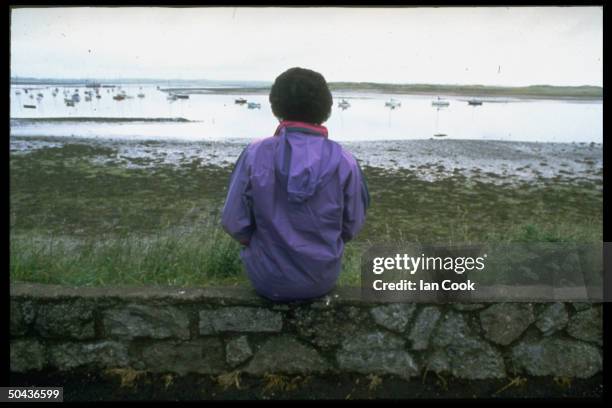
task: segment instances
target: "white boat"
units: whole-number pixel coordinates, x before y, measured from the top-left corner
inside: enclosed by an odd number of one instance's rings
[[[393,98],[392,97],[389,101],[385,102],[385,106],[390,108],[393,109],[394,109],[401,106],[401,102],[398,101]]]
[[[260,109],[261,105],[260,103],[250,102],[247,105],[248,109]]]
[[[349,102],[344,99],[343,99],[338,103],[338,107],[339,107],[344,110],[350,107],[351,106]]]
[[[433,101],[432,102],[432,106],[444,107],[450,105],[450,102],[439,97],[437,97],[437,99]]]

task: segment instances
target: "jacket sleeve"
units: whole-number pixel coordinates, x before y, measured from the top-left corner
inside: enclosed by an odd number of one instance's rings
[[[344,188],[344,209],[343,214],[342,237],[345,242],[352,240],[362,228],[365,221],[366,211],[370,204],[370,196],[366,180],[358,163],[354,160],[352,167]]]
[[[222,212],[221,220],[223,229],[236,240],[245,245],[249,243],[251,236],[255,229],[255,224],[252,209],[252,200],[249,167],[247,163],[247,148],[241,154],[237,161],[231,176],[227,195]]]

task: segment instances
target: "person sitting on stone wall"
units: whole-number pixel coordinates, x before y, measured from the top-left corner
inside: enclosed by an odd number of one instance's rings
[[[365,178],[354,156],[329,138],[327,128],[322,125],[330,116],[333,99],[324,77],[318,72],[301,68],[291,68],[276,78],[269,96],[272,111],[280,122],[273,136],[250,143],[239,156],[231,177],[222,216],[222,225],[225,231],[242,244],[241,257],[249,278],[257,292],[264,297],[279,302],[316,298],[328,293],[335,285],[341,269],[341,261],[345,243],[354,238],[363,226],[370,199]]]

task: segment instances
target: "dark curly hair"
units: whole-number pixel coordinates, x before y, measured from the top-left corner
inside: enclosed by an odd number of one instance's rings
[[[289,69],[278,76],[273,84],[270,92],[269,99],[273,113],[278,118],[284,120],[289,120],[300,121],[317,124],[321,124],[329,118],[333,101],[331,93],[324,78],[320,73],[304,68],[295,67]]]

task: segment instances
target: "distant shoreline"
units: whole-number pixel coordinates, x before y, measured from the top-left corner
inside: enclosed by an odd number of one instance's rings
[[[544,99],[567,100],[598,101],[604,98],[600,95],[582,94],[569,92],[565,94],[550,92],[532,93],[526,92],[521,93],[514,91],[509,92],[501,90],[488,89],[478,90],[443,89],[437,90],[417,90],[385,88],[359,88],[335,87],[330,85],[331,92],[359,92],[377,94],[381,93],[399,95],[427,95],[436,96],[440,95],[474,97],[482,98],[493,97],[508,97],[524,99]],[[162,88],[161,91],[183,94],[224,94],[233,95],[254,94],[265,95],[270,92],[270,88],[254,88],[250,87],[228,88],[210,88],[202,87],[194,88]]]
[[[10,118],[12,124],[13,123],[24,124],[29,123],[52,122],[131,122],[154,122],[158,123],[165,122],[195,122],[181,117],[167,118],[156,118],[134,117],[48,117],[26,118],[17,117],[15,118]]]
[[[501,96],[523,98],[538,98],[584,100],[603,100],[603,88],[596,86],[563,86],[537,85],[518,87],[488,86],[482,85],[449,85],[427,84],[397,84],[362,82],[329,82],[329,87],[332,92],[350,91],[355,92],[380,93],[415,95],[451,95],[477,97],[496,97]],[[256,85],[252,82],[245,81],[240,84],[235,81],[158,81],[146,80],[133,82],[105,80],[97,82],[103,87],[115,85],[145,84],[154,85],[167,84],[161,90],[171,92],[194,94],[265,94],[269,93],[271,85]],[[75,80],[11,79],[11,85],[52,86],[83,86],[90,85],[95,82],[87,80]],[[174,82],[177,86],[168,86]]]

